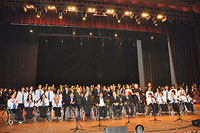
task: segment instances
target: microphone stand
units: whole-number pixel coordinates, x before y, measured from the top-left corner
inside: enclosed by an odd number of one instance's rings
[[[108,126],[103,126],[101,122],[100,115],[99,107],[100,109],[99,105],[97,108],[98,112],[98,125],[96,126],[92,126],[92,128],[98,127],[100,131],[100,129],[106,127]]]
[[[78,131],[78,130],[82,131],[86,131],[86,129],[83,129],[80,123],[76,114],[74,112],[76,121],[76,127],[69,130],[74,130],[74,132]],[[79,124],[80,128],[78,126]]]
[[[130,111],[128,115],[128,121],[124,124],[126,125],[131,124],[130,119]],[[135,125],[137,123],[131,123]],[[128,106],[128,105],[127,104],[127,106]]]
[[[181,117],[181,113],[179,112],[181,112],[180,108],[181,102],[179,102],[178,106],[179,104],[179,108],[178,112],[179,118],[174,121],[175,122],[179,121],[184,122],[190,122],[186,120],[183,120]]]
[[[149,121],[156,121],[154,122],[159,121],[160,121],[162,120],[158,120],[156,117],[156,111],[155,106],[156,108],[155,104],[157,103],[152,104],[153,106],[153,111],[154,119]]]

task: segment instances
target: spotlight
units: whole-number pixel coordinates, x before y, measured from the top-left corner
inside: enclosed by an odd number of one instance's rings
[[[102,40],[102,47],[105,45],[104,40]]]
[[[59,12],[59,19],[62,19],[63,17],[63,13],[61,12]]]
[[[155,39],[154,38],[154,36],[151,36],[151,40]]]
[[[86,11],[83,11],[82,14],[82,20],[85,21],[87,17],[87,15]]]
[[[33,29],[29,29],[31,30],[28,32],[33,33]]]
[[[96,12],[96,8],[87,8],[87,12],[90,13],[95,13]]]
[[[76,10],[78,9],[74,6],[68,6],[67,9],[67,11],[74,12],[78,11]]]
[[[62,43],[65,41],[61,40],[61,44]]]
[[[116,33],[113,35],[116,37],[119,35]]]
[[[106,14],[114,14],[115,12],[115,10],[113,9],[107,9],[106,12]]]
[[[26,5],[25,7],[28,9],[34,9],[34,5]]]
[[[92,32],[90,32],[89,35],[92,36]]]
[[[36,18],[40,18],[41,16],[41,11],[38,11],[36,16],[38,17]]]
[[[45,42],[48,43],[48,40],[46,38]]]
[[[71,33],[74,35],[77,33],[74,31]]]
[[[132,16],[133,14],[133,12],[131,11],[125,11],[124,14],[124,16]]]
[[[149,16],[149,13],[145,12],[144,11],[141,15],[141,17],[146,18]]]
[[[120,45],[124,45],[123,44],[121,40]]]
[[[122,21],[119,19],[116,21],[119,23]]]
[[[163,19],[164,16],[162,14],[158,14],[157,17],[157,19]]]
[[[56,6],[52,5],[50,5],[46,8],[48,8],[48,10],[56,10]]]
[[[122,18],[122,14],[120,13],[119,12],[116,16],[116,19],[118,23],[120,23]]]
[[[153,19],[153,24],[156,26],[158,26],[157,21],[156,19]]]
[[[25,14],[27,12],[27,8],[25,7],[23,7]]]
[[[162,20],[162,22],[165,22],[167,19],[166,15]]]

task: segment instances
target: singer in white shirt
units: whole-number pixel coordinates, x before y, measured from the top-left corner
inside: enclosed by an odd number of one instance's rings
[[[33,114],[34,108],[33,110],[34,104],[34,102],[31,94],[28,94],[27,98],[25,102],[25,106],[26,116],[25,115],[26,119],[32,119],[34,115]]]
[[[61,116],[62,102],[59,95],[57,93],[54,98],[52,104],[53,102],[52,106],[53,104],[53,109],[55,112],[55,117],[61,117]]]

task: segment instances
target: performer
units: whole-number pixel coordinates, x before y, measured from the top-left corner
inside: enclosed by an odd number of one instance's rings
[[[82,100],[83,107],[86,117],[89,117],[90,115],[91,110],[92,106],[92,102],[91,97],[88,92],[86,92]]]
[[[187,95],[185,91],[183,92],[184,98],[184,102],[185,104],[187,109],[191,111],[193,114],[194,110],[194,106],[192,101],[192,97],[191,99],[190,94]]]
[[[18,109],[18,102],[16,98],[14,97],[16,96],[14,92],[11,96],[12,97],[8,100],[7,105],[10,110],[11,108],[11,111],[14,115],[15,113],[16,119],[17,120],[19,124],[21,124],[23,120],[22,116]]]
[[[66,108],[70,106],[68,105],[70,105],[68,101],[70,101],[70,95],[72,92],[73,91],[69,90],[68,86],[65,86],[65,90],[63,91],[63,95],[61,96],[63,96],[62,100],[63,98],[64,110],[64,119],[65,117]]]
[[[165,102],[166,100],[168,104],[169,103],[170,95],[169,87],[167,86],[165,86],[165,89],[163,91],[163,95],[165,99]]]
[[[177,96],[179,97],[183,95],[185,91],[181,86],[180,89],[177,93],[178,93]]]
[[[168,112],[166,111],[168,111],[168,107],[167,102],[165,97],[164,97],[162,92],[160,92],[158,97],[157,98],[157,102],[161,107],[162,111]]]
[[[40,113],[40,117],[47,118],[47,112],[49,104],[49,102],[44,93],[43,95],[42,93],[41,97],[38,102],[39,109]]]
[[[78,86],[77,90],[74,95],[76,100],[77,107],[78,111],[78,117],[80,117],[80,110],[82,107],[82,97],[81,92],[79,87]]]
[[[61,117],[62,103],[62,102],[59,95],[57,93],[54,98],[52,103],[53,109],[55,112],[55,117]]]
[[[148,93],[148,97],[146,98],[147,102],[148,109],[147,116],[150,112],[154,111],[152,112],[156,113],[158,112],[158,108],[156,103],[156,99],[153,97],[152,93]]]
[[[26,119],[32,119],[33,118],[33,114],[34,108],[33,110],[34,104],[34,102],[31,94],[28,94],[27,98],[25,102],[25,106],[26,116],[25,114]]]
[[[179,108],[177,104],[178,100],[177,101],[177,96],[175,94],[175,90],[172,90],[171,93],[170,102],[172,105],[173,110],[177,112],[179,112]]]
[[[103,91],[101,88],[100,84],[98,84],[96,88],[96,89],[93,90],[93,95],[94,97],[98,97],[100,92],[104,92]]]
[[[41,97],[44,92],[42,89],[42,85],[38,85],[38,88],[35,93],[35,101],[37,102]]]
[[[23,116],[23,112],[25,100],[26,95],[25,94],[25,89],[26,88],[22,87],[21,91],[18,91],[16,99],[17,99],[18,103],[18,108],[20,112],[20,115]]]
[[[98,108],[100,117],[100,119],[106,118],[107,114],[107,109],[106,105],[107,103],[105,98],[103,98],[103,93],[101,92],[100,91],[99,95],[100,96],[95,99],[95,103]],[[104,114],[103,112],[104,110]]]
[[[114,113],[114,117],[118,116],[117,115],[117,110],[119,110],[118,113],[119,111],[118,117],[121,117],[122,107],[120,100],[121,99],[117,96],[115,90],[112,95],[114,95],[110,97],[110,104],[112,108]]]
[[[49,109],[53,108],[52,107],[52,102],[54,98],[54,94],[53,91],[52,91],[50,86],[48,86],[46,93],[45,91],[45,96],[46,96],[49,102]]]
[[[128,95],[130,94],[129,93],[127,90],[125,93],[125,96],[122,97],[122,102],[125,108],[128,115],[130,116],[134,116],[134,109],[132,101],[132,97]],[[131,113],[129,112],[129,108],[128,107],[132,108],[131,109]]]

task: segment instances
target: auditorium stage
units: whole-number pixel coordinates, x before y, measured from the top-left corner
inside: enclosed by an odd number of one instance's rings
[[[183,117],[181,118],[190,122],[185,122],[177,121],[179,122],[174,122],[178,117],[177,115],[173,116],[169,115],[165,115],[159,116],[156,118],[162,121],[160,122],[149,121],[154,119],[154,117],[146,116],[147,117],[142,116],[138,116],[130,119],[132,123],[128,125],[128,131],[131,132],[135,131],[135,126],[139,124],[143,125],[146,132],[150,132],[173,133],[182,133],[192,131],[200,131],[200,127],[195,127],[190,125],[192,125],[191,121],[196,119],[200,119],[200,105],[198,104],[199,105],[195,105],[197,112],[193,115],[190,114],[181,116]],[[15,124],[11,126],[2,123],[2,120],[0,120],[0,133],[20,133],[24,132],[31,133],[42,133],[46,132],[51,133],[59,133],[63,132],[67,133],[73,132],[69,130],[76,127],[74,126],[76,126],[74,121],[66,121],[58,122],[60,121],[47,122],[44,120],[42,120],[38,122],[29,122],[22,124]],[[88,120],[88,121],[80,122],[82,126],[82,127],[87,130],[84,132],[97,133],[104,132],[104,129],[99,130],[98,128],[92,128],[92,126],[94,126],[98,125],[98,121]],[[127,118],[122,118],[124,119],[116,120],[111,120],[113,119],[107,120],[103,120],[102,123],[103,125],[108,127],[119,126],[125,126],[126,121],[127,123]]]

